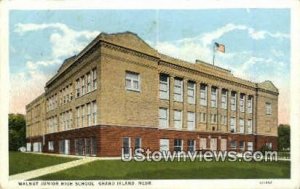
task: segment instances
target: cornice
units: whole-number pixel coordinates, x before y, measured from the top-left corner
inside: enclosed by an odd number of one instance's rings
[[[155,57],[151,55],[131,49],[114,44],[110,43],[106,41],[101,41],[101,47],[103,47],[108,48],[113,50],[122,52],[126,54],[129,54],[146,59],[152,61],[157,61],[160,59],[157,57]]]
[[[189,68],[178,65],[173,64],[168,62],[162,61],[160,61],[159,64],[162,65],[173,68],[175,69],[184,71],[195,74],[199,74],[200,72],[200,75],[205,77],[209,79],[216,80],[214,81],[227,82],[229,84],[230,84],[245,88],[255,91],[256,88],[251,86],[246,85],[241,83],[224,78],[216,75],[208,74],[210,73],[201,72],[201,71]]]

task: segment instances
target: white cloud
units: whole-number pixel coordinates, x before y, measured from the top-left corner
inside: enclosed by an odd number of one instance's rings
[[[246,30],[247,28],[246,26],[242,25],[237,25],[230,23],[222,27],[217,29],[214,31],[207,33],[204,34],[201,38],[202,41],[204,46],[206,46],[211,45],[212,41],[221,37],[227,33],[231,32],[235,30]]]
[[[34,32],[49,29],[53,30],[49,37],[49,41],[51,44],[51,54],[43,59],[39,60],[33,60],[27,55],[26,70],[23,72],[11,75],[10,82],[11,82],[10,97],[10,112],[16,112],[25,113],[25,106],[44,91],[44,87],[46,82],[53,76],[53,73],[45,73],[41,70],[53,66],[57,66],[62,64],[64,58],[72,56],[76,54],[81,50],[93,39],[101,32],[97,31],[91,31],[85,30],[77,31],[70,28],[67,25],[59,23],[41,24],[22,24],[20,23],[15,26],[15,31],[21,35],[24,35],[28,32]]]
[[[85,30],[77,31],[70,28],[66,25],[61,23],[37,24],[31,24],[33,23],[24,24],[20,23],[15,26],[15,30],[13,30],[21,35],[23,35],[28,32],[41,31],[41,30],[52,29],[54,32],[50,35],[49,39],[51,43],[52,54],[52,58],[56,59],[64,57],[71,56],[77,53],[81,50],[93,39],[101,32],[97,31],[91,31]]]
[[[284,39],[285,38],[289,38],[289,35],[287,34],[278,32],[274,33],[268,31],[262,30],[255,30],[254,28],[246,26],[247,25],[238,25],[230,23],[226,24],[226,25],[219,28],[215,30],[204,34],[200,36],[199,36],[204,46],[208,46],[211,45],[214,40],[218,39],[228,33],[233,31],[240,30],[244,31],[243,30],[248,32],[249,37],[255,40],[260,40],[264,39],[268,36],[274,38]]]

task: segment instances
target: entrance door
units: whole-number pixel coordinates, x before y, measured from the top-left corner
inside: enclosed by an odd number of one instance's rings
[[[226,151],[227,149],[227,139],[221,139],[221,151]]]
[[[91,152],[90,143],[90,139],[89,138],[85,138],[85,154],[86,156],[90,156],[90,150]]]
[[[64,144],[65,142],[65,154],[67,154],[68,155],[70,151],[70,140],[65,140]]]
[[[165,152],[169,151],[169,139],[160,139],[160,150],[161,152]]]
[[[213,151],[217,151],[217,138],[211,138],[210,141],[210,149]]]

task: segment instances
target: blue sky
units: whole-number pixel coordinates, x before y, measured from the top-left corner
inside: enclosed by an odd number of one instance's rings
[[[34,98],[37,94],[42,92],[44,83],[54,74],[64,59],[77,53],[95,37],[98,33],[103,32],[111,33],[129,31],[136,33],[154,48],[165,54],[192,62],[199,58],[211,64],[212,54],[212,44],[216,42],[224,44],[226,48],[226,54],[217,53],[216,58],[216,65],[229,69],[237,76],[257,82],[271,80],[280,90],[283,97],[289,94],[290,51],[290,9],[207,9],[205,10],[66,10],[10,11],[10,75],[12,84],[21,86],[17,89],[11,89],[11,96],[13,100],[10,105],[10,112],[24,112],[24,105]],[[281,116],[280,121],[287,122],[289,103],[288,99],[279,98]],[[30,87],[30,94],[24,98],[24,94]]]

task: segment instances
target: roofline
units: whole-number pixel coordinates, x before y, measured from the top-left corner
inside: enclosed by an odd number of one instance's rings
[[[31,103],[28,103],[25,107],[26,109],[30,108],[28,107],[31,106],[43,97],[45,97],[45,92],[44,92],[41,94],[30,102]]]
[[[254,82],[238,77],[234,76],[231,72],[231,70],[223,68],[218,66],[212,65],[206,62],[197,59],[195,63],[176,58],[163,54],[159,52],[155,49],[154,50],[158,52],[156,56],[154,56],[145,52],[138,51],[134,49],[117,44],[113,43],[102,38],[101,40],[101,35],[115,35],[124,33],[128,33],[132,34],[136,36],[143,42],[149,46],[151,48],[153,48],[149,45],[135,33],[127,31],[125,32],[121,32],[109,34],[102,32],[93,39],[78,55],[73,55],[76,57],[75,58],[72,63],[65,68],[62,72],[57,72],[50,80],[46,82],[45,87],[49,86],[50,84],[62,74],[70,67],[88,52],[96,45],[101,42],[109,43],[110,44],[124,48],[125,48],[132,51],[138,52],[157,59],[160,63],[160,61],[168,62],[174,65],[178,65],[179,66],[178,64],[164,60],[163,56],[173,59],[176,61],[182,62],[182,64],[192,64],[197,65],[197,64],[206,66],[212,69],[215,68],[225,74],[230,74],[233,79],[226,79],[223,77],[220,78],[223,79],[235,82],[234,79],[237,79],[246,82],[250,83],[249,84],[243,83],[242,84],[246,86],[254,88],[261,89],[264,91],[268,91],[274,94],[274,93],[278,95],[279,93],[277,92],[264,89],[258,87],[259,82]],[[197,71],[199,71],[200,70],[194,69],[184,65],[180,65],[182,67],[190,69]],[[214,74],[206,73],[209,75],[213,75]],[[69,59],[68,57],[66,60]],[[274,84],[273,85],[277,88]]]

